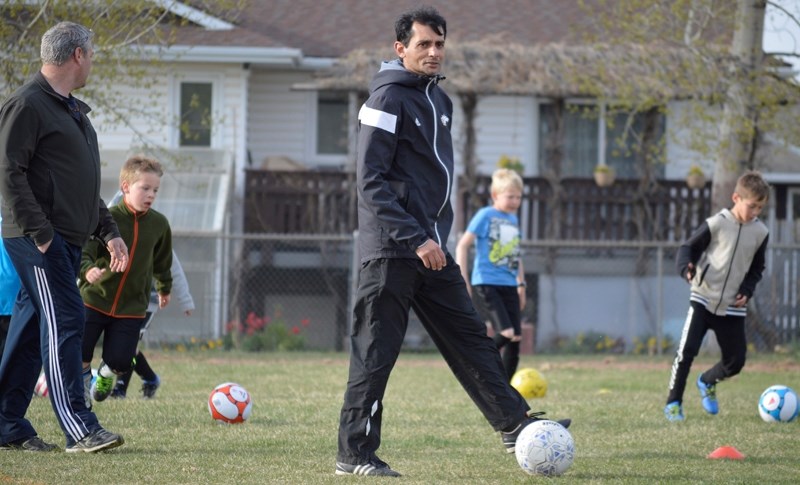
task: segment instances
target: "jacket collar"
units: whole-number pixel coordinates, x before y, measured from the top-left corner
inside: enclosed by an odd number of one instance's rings
[[[45,78],[43,74],[39,71],[34,75],[33,81],[46,93],[61,101],[65,98],[55,91]],[[81,112],[85,114],[89,113],[92,110],[90,106],[81,100],[73,96],[76,101],[77,102]]]

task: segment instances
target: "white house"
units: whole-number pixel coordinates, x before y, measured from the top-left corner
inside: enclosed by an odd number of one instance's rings
[[[145,93],[128,88],[124,102],[141,103],[143,110],[155,110],[165,122],[155,126],[149,118],[133,119],[133,127],[110,123],[101,109],[93,114],[105,163],[103,195],[109,197],[116,188],[117,169],[127,153],[140,149],[143,141],[189,160],[170,167],[157,206],[170,216],[176,234],[217,234],[242,232],[245,169],[288,165],[315,170],[351,169],[352,155],[347,140],[352,140],[354,114],[360,99],[353,93],[298,88],[315,83],[315,74],[356,48],[390,47],[394,40],[393,23],[398,14],[418,4],[417,0],[251,0],[235,21],[212,17],[182,1],[154,0],[176,15],[191,20],[191,26],[180,28],[176,43],[164,51],[165,67],[156,75],[163,79]],[[578,42],[581,30],[593,27],[577,0],[504,0],[488,3],[478,0],[439,0],[435,5],[448,20],[448,40],[466,42],[489,38],[501,43],[509,39],[523,45]],[[503,154],[520,158],[527,176],[540,174],[541,143],[549,101],[534,95],[481,95],[475,116],[476,152],[479,173],[489,174]],[[680,121],[685,103],[674,102],[665,120],[668,163],[662,169],[664,179],[683,179],[692,163],[702,165],[709,174],[711,163],[680,143],[685,133],[702,128]],[[570,145],[585,154],[592,164],[610,163],[608,146],[615,134],[604,118],[582,119],[571,117]],[[628,294],[632,299],[617,308],[625,314],[616,319],[633,326],[643,313],[634,302],[636,281],[622,279],[608,287],[616,294]],[[566,277],[557,282],[543,283],[542,292],[563,291],[553,299],[578,291],[587,279]],[[789,205],[790,221],[800,221],[800,189],[794,188],[781,200]],[[463,122],[460,99],[456,95],[453,130],[456,146],[462,146]],[[206,282],[205,295],[225,295],[226,283],[220,268],[216,277]],[[572,307],[561,318],[590,323],[593,309]],[[800,155],[774,145],[786,168],[800,160]],[[189,269],[204,272],[216,270],[215,258],[206,258]],[[223,243],[210,241],[203,254],[223,254]],[[228,303],[223,299],[208,299],[218,310]],[[592,100],[576,99],[567,101],[578,107]],[[786,180],[797,176],[789,173],[772,175]],[[577,176],[592,168],[574,167]],[[457,165],[464,153],[456,152]],[[597,298],[608,302],[607,294]]]

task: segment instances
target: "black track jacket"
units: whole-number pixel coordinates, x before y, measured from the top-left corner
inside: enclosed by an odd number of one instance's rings
[[[357,147],[357,171],[359,248],[361,263],[380,258],[417,258],[415,250],[428,239],[433,239],[447,252],[445,247],[453,221],[453,213],[450,201],[453,173],[453,153],[450,129],[452,124],[452,102],[438,85],[441,76],[421,76],[406,70],[399,59],[391,62],[384,62],[370,84],[370,96],[360,110]]]

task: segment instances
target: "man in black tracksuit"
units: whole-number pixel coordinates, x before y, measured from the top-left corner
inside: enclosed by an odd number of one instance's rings
[[[407,329],[409,311],[412,307],[458,380],[495,430],[501,431],[507,452],[513,452],[517,435],[524,426],[537,419],[528,417],[529,405],[510,385],[494,341],[487,336],[485,326],[474,309],[460,271],[445,247],[454,217],[450,202],[453,173],[453,152],[450,131],[452,124],[452,102],[439,86],[447,23],[433,8],[423,8],[406,13],[397,21],[395,49],[399,59],[383,63],[370,86],[370,97],[360,110],[357,155],[360,279],[354,309],[349,378],[341,412],[336,474],[400,476],[375,454],[380,445],[383,398],[390,373],[396,361]]]
[[[81,343],[84,330],[84,308],[76,283],[83,244],[93,235],[103,241],[112,255],[110,270],[123,271],[127,264],[128,252],[115,223],[100,197],[100,162],[96,133],[87,115],[89,107],[70,93],[85,85],[92,66],[92,32],[83,26],[69,22],[61,22],[44,33],[41,47],[42,67],[32,80],[15,91],[0,107],[0,193],[2,197],[2,234],[5,246],[20,278],[21,286],[12,315],[5,351],[0,362],[0,450],[51,451],[59,448],[39,438],[33,426],[25,417],[40,369],[44,366],[52,406],[66,439],[66,452],[95,452],[120,446],[125,441],[121,436],[106,430],[99,424],[96,415],[86,406],[81,366]]]

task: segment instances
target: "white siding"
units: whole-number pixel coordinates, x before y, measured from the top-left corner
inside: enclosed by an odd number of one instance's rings
[[[304,91],[294,91],[290,88],[294,83],[310,81],[311,77],[309,73],[299,72],[280,72],[260,70],[253,70],[250,81],[247,144],[253,166],[261,166],[266,157],[277,156],[290,158],[304,165],[308,165],[306,144],[312,142],[307,135],[312,116],[309,99],[314,94]]]
[[[478,173],[489,175],[497,168],[497,163],[502,155],[520,158],[524,165],[526,175],[537,174],[536,146],[537,132],[535,121],[538,117],[536,111],[537,105],[533,98],[521,96],[485,96],[479,98],[476,110],[475,130],[476,134],[476,153],[478,164]],[[463,173],[464,115],[459,98],[453,95],[454,119],[452,133],[457,174]]]
[[[713,173],[714,165],[714,151],[719,134],[717,123],[704,123],[693,114],[693,103],[684,101],[670,103],[667,124],[666,157],[668,161],[664,175],[668,179],[684,179],[691,165],[699,165],[705,172],[709,179]],[[692,148],[691,144],[698,142],[706,146],[709,154],[705,155]],[[707,113],[713,108],[706,107],[702,108],[713,121],[718,121],[721,116]]]
[[[477,107],[476,127],[477,143],[478,173],[491,174],[497,167],[497,163],[501,156],[519,157],[525,168],[525,175],[531,175],[536,173],[536,160],[534,146],[535,135],[537,131],[533,124],[533,113],[536,106],[532,97],[508,96],[490,96],[480,98]]]
[[[122,107],[128,112],[130,125],[112,122],[110,116],[102,106],[95,106],[92,117],[98,136],[101,150],[134,150],[142,146],[137,131],[151,145],[177,149],[177,83],[184,79],[201,80],[215,83],[213,119],[214,123],[213,148],[236,152],[238,131],[246,128],[242,93],[246,90],[248,73],[238,64],[223,66],[213,64],[173,65],[173,69],[181,68],[179,73],[162,70],[159,74],[163,79],[149,88],[119,87],[120,97],[126,105]]]

